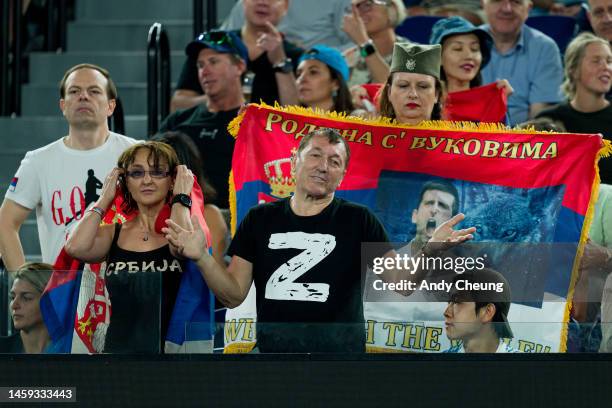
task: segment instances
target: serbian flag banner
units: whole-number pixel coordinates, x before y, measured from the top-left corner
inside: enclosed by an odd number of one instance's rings
[[[417,126],[403,126],[387,119],[370,121],[296,107],[280,108],[252,104],[229,125],[230,133],[236,137],[230,180],[230,201],[233,231],[252,206],[289,197],[296,187],[291,170],[291,158],[303,136],[320,127],[336,129],[349,144],[351,156],[346,175],[335,195],[369,207],[383,224],[392,242],[399,243],[397,252],[409,254],[429,237],[436,226],[460,211],[467,215],[459,228],[475,226],[474,245],[484,245],[479,250],[485,263],[507,278],[512,292],[512,301],[507,318],[514,336],[504,340],[513,350],[528,352],[558,352],[566,350],[567,328],[573,290],[599,186],[597,161],[612,152],[611,146],[598,135],[557,134],[527,130],[511,130],[500,124],[444,122],[424,122]],[[364,295],[366,346],[369,351],[442,352],[456,345],[447,335],[443,318],[448,299],[415,295],[373,299],[368,296],[368,281],[366,276]],[[226,315],[226,352],[247,351],[256,339],[253,323],[257,317],[252,293],[247,301]],[[436,199],[427,198],[430,191],[438,195]],[[452,274],[462,273],[458,265]]]
[[[492,122],[504,122],[507,110],[507,98],[504,90],[497,87],[496,82],[488,85],[472,88],[464,91],[452,92],[448,94],[444,102],[444,119],[451,121]]]
[[[52,341],[51,352],[58,353],[90,354],[103,352],[107,330],[112,320],[112,306],[104,277],[105,263],[91,264],[81,262],[71,257],[62,249],[54,265],[54,271],[40,300],[41,312]],[[214,297],[193,262],[187,262],[186,270],[182,272],[181,280],[167,332],[165,336],[165,353],[192,353],[211,352],[214,333]],[[111,208],[105,214],[102,224],[124,223],[135,216],[136,212],[126,213],[122,211],[123,195],[120,191],[116,196]],[[206,235],[210,243],[210,233],[203,216],[204,198],[199,186],[196,181],[191,194],[192,202],[192,214],[196,215]],[[155,227],[157,231],[161,231],[170,215],[170,207],[166,204],[158,216]]]

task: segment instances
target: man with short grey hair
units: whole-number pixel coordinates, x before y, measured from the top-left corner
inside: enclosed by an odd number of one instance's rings
[[[612,0],[588,0],[589,7],[588,18],[595,34],[600,37],[612,42]]]
[[[532,4],[530,0],[481,0],[489,24],[481,26],[492,35],[494,42],[491,52],[491,60],[482,70],[483,83],[490,83],[502,78],[508,79],[515,92],[508,97],[508,113],[510,125],[515,125],[532,118],[543,109],[562,100],[560,90],[563,74],[560,51],[555,42],[544,34],[525,25]]]

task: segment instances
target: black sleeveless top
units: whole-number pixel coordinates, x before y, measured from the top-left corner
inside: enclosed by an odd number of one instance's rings
[[[110,323],[105,340],[104,353],[162,353],[168,326],[180,284],[181,271],[185,270],[185,264],[172,255],[168,245],[146,252],[138,252],[121,249],[117,244],[122,224],[116,224],[114,237],[107,258],[105,273],[106,286],[109,293],[111,304],[111,314]]]

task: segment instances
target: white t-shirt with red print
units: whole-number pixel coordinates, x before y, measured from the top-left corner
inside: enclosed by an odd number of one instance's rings
[[[28,209],[36,209],[37,224],[43,262],[53,263],[64,245],[69,232],[83,216],[87,207],[98,200],[104,178],[117,165],[117,160],[122,152],[137,141],[131,138],[111,132],[107,140],[102,146],[89,150],[74,150],[65,145],[63,138],[26,154],[10,185],[5,197]]]

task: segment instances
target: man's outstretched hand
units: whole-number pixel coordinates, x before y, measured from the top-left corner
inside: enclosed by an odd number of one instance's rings
[[[471,227],[463,229],[454,229],[465,217],[464,213],[459,213],[437,227],[434,232],[431,238],[425,246],[423,252],[427,255],[431,255],[440,251],[444,251],[465,241],[473,239],[473,233],[477,231],[475,227]]]

